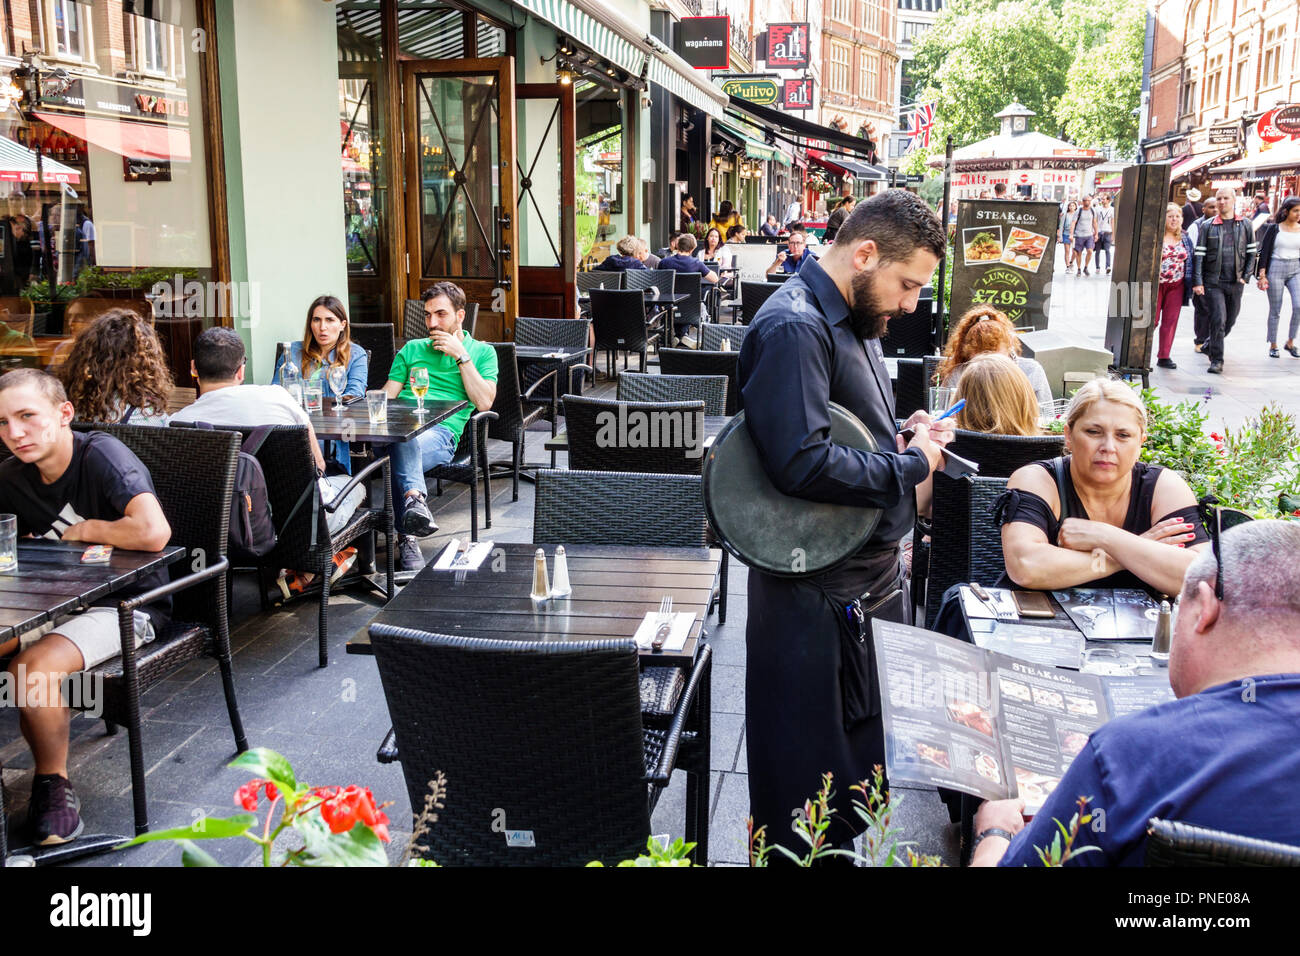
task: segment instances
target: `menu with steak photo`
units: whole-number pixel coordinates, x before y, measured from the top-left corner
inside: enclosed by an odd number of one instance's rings
[[[1113,717],[1172,698],[1166,677],[1111,679],[1028,662],[916,627],[875,619],[873,629],[883,708],[888,779],[892,785],[943,786],[993,800],[1023,795],[1030,817],[1040,808],[1093,730]]]

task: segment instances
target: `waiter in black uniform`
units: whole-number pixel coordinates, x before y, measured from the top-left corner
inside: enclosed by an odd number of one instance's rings
[[[874,764],[884,765],[884,742],[870,626],[872,616],[911,624],[911,610],[901,562],[900,541],[912,531],[916,514],[915,492],[943,462],[940,449],[953,436],[951,426],[919,410],[905,424],[916,432],[906,447],[896,425],[891,385],[879,340],[890,318],[915,310],[921,288],[929,283],[946,245],[939,217],[916,194],[893,188],[860,202],[844,222],[832,247],[783,285],[758,311],[739,353],[739,379],[749,431],[768,476],[782,493],[811,500],[882,508],[882,517],[866,546],[837,568],[811,576],[780,578],[751,568],[748,580],[746,727],[750,804],[755,826],[766,826],[767,845],[781,843],[802,856],[808,851],[791,829],[794,816],[819,789],[824,771],[834,773],[835,809],[831,843],[845,845],[863,828],[852,808],[851,784],[870,777]],[[828,403],[834,401],[856,416],[872,434],[881,452],[869,453],[830,443]],[[791,540],[792,570],[797,570],[799,542]]]

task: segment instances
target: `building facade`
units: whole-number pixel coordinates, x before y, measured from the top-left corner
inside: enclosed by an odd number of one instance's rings
[[[911,144],[907,125],[901,121],[912,107],[916,106],[918,93],[911,69],[915,47],[942,12],[943,0],[897,0],[895,24],[895,43],[898,55],[894,80],[900,121],[888,141],[887,150],[881,159],[895,169]]]

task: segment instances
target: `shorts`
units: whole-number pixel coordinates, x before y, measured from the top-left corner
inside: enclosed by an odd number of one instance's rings
[[[1076,251],[1093,250],[1095,246],[1095,237],[1092,235],[1074,236],[1074,248]]]
[[[50,633],[58,633],[73,643],[83,655],[83,670],[88,670],[121,653],[121,642],[117,609],[112,607],[93,607],[56,624],[48,623],[20,637],[20,647],[25,649]],[[137,609],[134,613],[135,643],[137,648],[154,640],[156,635],[152,620],[146,612]]]

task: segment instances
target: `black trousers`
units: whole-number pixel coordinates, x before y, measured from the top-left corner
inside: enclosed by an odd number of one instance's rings
[[[1194,326],[1194,340],[1196,344],[1202,345],[1209,339],[1209,308],[1205,295],[1193,294],[1192,301],[1194,312],[1193,316]]]
[[[884,740],[868,620],[866,643],[870,676],[866,716],[846,725],[846,690],[850,702],[857,688],[846,686],[854,661],[846,660],[845,605],[869,591],[864,607],[902,587],[902,600],[888,602],[879,615],[910,624],[910,607],[897,548],[851,559],[845,566],[815,578],[779,578],[751,569],[748,584],[746,734],[750,804],[755,827],[765,826],[767,845],[782,844],[802,857],[808,852],[791,827],[796,814],[819,790],[824,772],[832,772],[835,814],[829,835],[832,845],[849,840],[864,828],[853,808],[852,785],[870,777],[874,766],[885,764]]]
[[[1103,252],[1105,252],[1107,261],[1106,266],[1109,269],[1112,265],[1112,238],[1113,234],[1109,232],[1098,233],[1096,240],[1095,248],[1094,260],[1099,272],[1101,269],[1101,257]]]
[[[1212,284],[1207,282],[1204,286],[1208,309],[1208,343],[1203,350],[1212,361],[1224,361],[1224,340],[1234,326],[1240,310],[1244,284],[1237,282],[1221,284]]]

